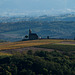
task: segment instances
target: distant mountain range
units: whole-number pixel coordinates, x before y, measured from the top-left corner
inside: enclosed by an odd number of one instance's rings
[[[61,38],[70,39],[74,39],[75,35],[75,15],[73,14],[64,14],[66,15],[53,16],[49,16],[45,15],[37,17],[26,17],[28,16],[22,17],[0,17],[0,39],[6,40],[9,41],[17,41],[21,40],[26,36],[24,35],[28,35],[28,30],[31,29],[33,33],[37,33],[39,37],[46,38],[48,36],[50,36],[50,38]]]

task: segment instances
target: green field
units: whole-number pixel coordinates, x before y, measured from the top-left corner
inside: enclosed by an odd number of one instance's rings
[[[69,52],[70,51],[75,51],[75,45],[69,44],[71,45],[63,44],[45,44],[47,45],[43,45],[37,46],[37,47],[49,49],[52,49],[61,51],[65,51]]]

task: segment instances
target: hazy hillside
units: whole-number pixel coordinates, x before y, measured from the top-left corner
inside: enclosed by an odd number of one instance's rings
[[[15,16],[9,17],[3,16],[5,17],[0,16],[0,23],[14,22],[25,21],[75,21],[75,13],[72,13],[68,14],[59,15],[51,16],[47,15],[37,16],[32,16],[34,17],[30,16]]]
[[[0,23],[0,39],[2,39],[10,41],[15,41],[20,40],[24,38],[24,36],[28,34],[28,30],[31,29],[32,31],[33,32],[38,34],[40,38],[41,36],[43,38],[49,36],[52,38],[67,38],[74,39],[75,35],[75,22],[71,21],[67,22],[69,21],[55,21],[51,22],[45,21],[24,21],[22,22],[17,22],[11,23],[13,22],[9,23]]]

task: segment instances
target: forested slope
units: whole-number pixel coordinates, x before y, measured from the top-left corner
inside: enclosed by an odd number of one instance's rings
[[[38,33],[36,34],[40,35],[38,36],[43,38],[49,36],[52,38],[67,38],[74,39],[75,35],[75,22],[71,21],[67,22],[69,21],[55,21],[51,22],[45,21],[20,21],[22,22],[18,22],[4,23],[0,23],[0,39],[8,40],[11,41],[15,41],[23,39],[24,36],[28,34],[28,30],[31,29],[33,33]]]

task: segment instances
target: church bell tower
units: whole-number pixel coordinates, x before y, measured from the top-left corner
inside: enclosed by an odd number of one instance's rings
[[[29,29],[29,34],[31,34],[31,29]]]

